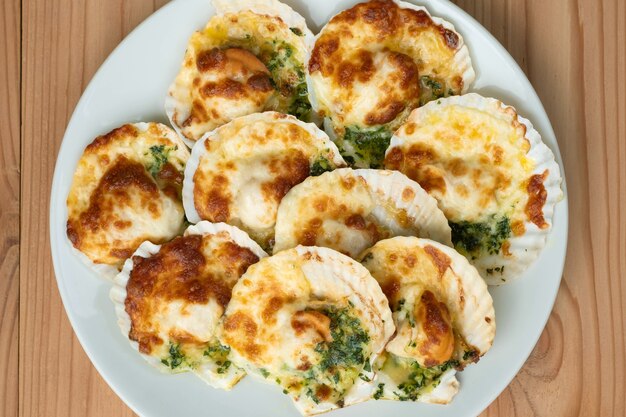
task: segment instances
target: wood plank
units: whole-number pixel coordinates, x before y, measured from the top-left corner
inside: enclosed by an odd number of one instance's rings
[[[456,0],[459,4],[490,30],[511,53],[532,81],[551,119],[563,156],[569,184],[570,213],[570,240],[564,277],[553,313],[538,344],[525,366],[504,393],[485,411],[484,416],[626,416],[624,388],[626,369],[626,318],[624,314],[626,257],[626,85],[622,79],[626,73],[626,2],[619,0],[570,0],[551,3],[539,0]],[[0,122],[10,130],[0,129],[2,164],[0,168],[0,218],[4,227],[0,234],[0,312],[0,351],[4,355],[0,370],[0,414],[17,416],[15,344],[18,340],[16,311],[18,286],[17,277],[17,235],[21,232],[19,284],[19,400],[20,416],[85,416],[133,415],[101,380],[76,341],[60,302],[49,255],[47,208],[50,183],[58,147],[69,116],[89,79],[124,35],[165,1],[122,0],[74,2],[69,0],[23,0],[22,107],[22,168],[21,191],[22,199],[21,230],[17,230],[19,183],[18,165],[20,116],[13,109],[20,109],[19,77],[19,0],[5,0],[0,8],[0,20],[7,35],[0,40],[0,59],[9,64],[0,68]]]
[[[111,0],[104,2],[93,0],[82,2],[66,0],[23,0],[23,120],[29,120],[23,125],[22,158],[22,199],[30,203],[22,207],[22,249],[20,255],[20,299],[20,392],[20,416],[129,416],[134,415],[110,389],[91,365],[74,335],[62,306],[53,273],[48,237],[48,214],[49,192],[57,152],[68,120],[87,83],[106,57],[128,32],[166,1]]]
[[[20,186],[19,182],[20,130],[20,0],[6,0],[0,6],[0,25],[2,32],[0,39],[0,82],[0,142],[0,203],[0,286],[0,360],[0,415],[10,417],[18,417],[18,390],[19,280],[19,202]]]
[[[526,72],[538,93],[552,122],[564,160],[569,186],[570,216],[570,239],[564,277],[553,313],[539,342],[528,361],[508,388],[485,412],[484,416],[567,416],[626,415],[626,407],[623,392],[626,365],[624,304],[626,287],[621,281],[626,272],[626,216],[624,212],[626,192],[626,91],[623,78],[626,73],[626,7],[623,1],[596,2],[589,0],[558,2],[506,0],[501,2],[464,0],[456,2],[485,25],[513,55]]]

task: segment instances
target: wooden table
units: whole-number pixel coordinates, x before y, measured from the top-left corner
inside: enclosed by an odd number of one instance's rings
[[[570,240],[564,277],[552,316],[535,350],[515,380],[485,412],[486,416],[625,416],[626,298],[626,0],[457,0],[458,4],[484,24],[512,54],[531,80],[545,106],[556,133],[567,173],[570,207]],[[62,307],[52,269],[48,232],[48,207],[50,187],[57,150],[73,108],[94,72],[124,36],[166,0],[2,0],[0,7],[0,219],[0,416],[129,416],[133,413],[119,400],[94,369],[76,339]]]

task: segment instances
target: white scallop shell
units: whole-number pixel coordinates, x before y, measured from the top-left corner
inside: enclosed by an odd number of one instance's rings
[[[341,178],[359,178],[365,182],[375,207],[371,213],[381,225],[389,229],[394,236],[400,235],[411,236],[417,232],[420,236],[430,238],[451,246],[450,228],[442,211],[438,209],[436,200],[429,195],[415,182],[411,180],[403,174],[396,171],[383,170],[342,168],[327,172],[317,177],[310,177],[300,184],[292,188],[283,199],[279,206],[275,231],[275,252],[289,248],[297,245],[295,220],[300,219],[303,213],[298,213],[299,201],[308,197],[311,191],[317,189],[332,189],[336,194],[331,195],[336,199],[347,198],[342,189],[333,188],[332,184],[338,183]],[[403,227],[388,209],[405,211],[412,227],[408,228]],[[341,247],[336,249],[355,257],[366,247]],[[413,196],[408,199],[403,198],[403,191],[408,188],[413,191]]]
[[[406,122],[419,120],[421,113],[431,111],[435,112],[447,106],[461,106],[477,109],[498,116],[512,110],[515,114],[515,120],[524,125],[526,129],[525,137],[531,145],[527,155],[536,164],[530,175],[541,174],[547,169],[548,175],[543,184],[547,193],[547,197],[543,209],[544,218],[549,227],[545,229],[541,229],[527,219],[524,223],[525,233],[519,237],[513,236],[509,239],[511,256],[507,258],[500,254],[486,256],[470,261],[479,271],[489,285],[499,285],[507,283],[521,275],[538,257],[546,242],[547,237],[551,230],[554,207],[563,197],[563,193],[560,187],[562,180],[559,166],[555,160],[554,154],[542,140],[540,135],[534,128],[531,122],[518,114],[514,107],[506,105],[497,99],[484,97],[474,92],[460,96],[453,96],[430,102],[412,112]],[[398,136],[400,128],[392,138],[386,154],[395,147],[400,146],[406,142],[405,138]],[[503,274],[488,274],[486,270],[503,265],[505,266]]]
[[[260,15],[275,16],[279,18],[290,28],[298,28],[303,34],[303,43],[306,49],[306,54],[308,55],[313,44],[314,35],[307,26],[304,18],[289,6],[277,0],[211,0],[216,11],[215,16],[244,11],[250,11]],[[164,107],[170,123],[174,129],[188,147],[192,148],[196,141],[187,138],[173,118],[177,109],[184,108],[186,104],[180,102],[172,96],[170,92],[176,83],[174,79],[166,96]]]
[[[432,246],[449,257],[450,263],[448,271],[441,277],[421,277],[421,284],[426,288],[430,286],[438,289],[443,302],[447,307],[453,320],[454,329],[462,336],[466,343],[476,349],[481,357],[491,348],[495,336],[496,324],[492,298],[484,281],[476,269],[468,261],[465,257],[449,247],[434,241],[420,238],[400,236],[380,241],[367,252],[382,248],[392,252],[394,248],[404,248]],[[418,402],[448,403],[458,390],[458,383],[455,377],[455,369],[447,370],[442,376],[440,384],[430,392],[419,397]],[[375,383],[385,383],[382,399],[394,399],[393,392],[399,390],[392,379],[379,369]],[[401,323],[397,322],[398,314],[394,312],[394,323],[399,329]],[[455,352],[460,356],[452,359],[462,360],[463,352]],[[390,341],[388,345],[393,343],[398,336],[397,333]],[[401,286],[398,292],[402,292]]]
[[[473,67],[469,51],[463,37],[455,28],[453,24],[439,17],[431,15],[427,8],[404,1],[398,0],[393,0],[400,8],[411,9],[425,12],[435,24],[439,25],[455,33],[458,37],[458,47],[454,57],[454,61],[456,65],[462,72],[462,76],[463,83],[462,94],[465,94],[473,83],[476,77],[475,71]],[[319,101],[316,95],[316,91],[308,70],[308,65],[313,47],[315,43],[326,27],[326,24],[313,39],[305,62],[306,72],[305,77],[309,94],[309,100],[315,113],[320,111]],[[325,117],[323,123],[324,129],[332,140],[335,141],[336,135],[333,128],[331,117]],[[335,16],[341,13],[343,9],[328,20],[330,21]]]
[[[127,338],[131,328],[131,319],[125,309],[125,300],[127,295],[126,288],[133,266],[133,257],[137,256],[145,258],[149,258],[159,252],[161,245],[156,245],[146,240],[131,257],[127,259],[121,272],[113,279],[113,286],[110,291],[110,298],[114,304],[119,326],[123,335]],[[246,233],[235,227],[222,223],[212,223],[205,221],[188,227],[183,236],[194,235],[210,235],[225,232],[229,234],[233,242],[242,247],[250,249],[254,254],[260,258],[268,256]],[[244,371],[237,367],[231,366],[222,374],[217,374],[217,365],[211,362],[203,364],[192,372],[214,388],[229,390],[245,375]],[[139,353],[147,362],[164,373],[173,373],[170,369],[162,364],[159,358],[141,353],[137,342],[129,339],[130,346]]]
[[[186,216],[189,222],[196,223],[202,220],[199,215],[195,207],[194,196],[194,190],[197,185],[194,181],[194,176],[196,171],[201,163],[204,156],[209,152],[204,145],[206,141],[228,140],[228,138],[220,136],[220,130],[231,123],[242,123],[251,124],[260,120],[270,121],[274,123],[283,123],[294,124],[302,128],[320,143],[320,149],[329,149],[333,156],[332,162],[338,166],[345,166],[345,162],[341,156],[335,144],[329,140],[328,136],[313,123],[307,123],[300,120],[293,116],[271,111],[267,111],[262,113],[256,113],[240,117],[206,134],[196,142],[192,149],[191,156],[186,164],[184,176],[182,195],[183,206],[185,211]]]
[[[264,259],[250,267],[233,289],[233,296],[225,314],[225,318],[234,311],[247,310],[251,307],[247,297],[246,289],[250,284],[244,285],[244,280],[251,281],[262,279],[263,275],[256,275],[256,270],[266,263],[276,263],[276,268],[283,264],[300,265],[301,270],[311,289],[309,303],[317,303],[340,299],[346,299],[353,303],[355,307],[364,311],[361,318],[369,333],[372,352],[369,362],[372,367],[378,355],[382,353],[388,340],[393,334],[395,329],[387,300],[376,281],[362,265],[347,256],[328,248],[297,246]],[[369,399],[374,387],[371,380],[375,377],[373,372],[363,370],[362,374],[370,378],[370,383],[358,378],[343,398],[345,407]],[[317,404],[302,394],[298,399],[294,399],[294,405],[304,415],[315,415],[338,408],[338,404],[321,401]],[[231,357],[234,363],[243,368],[248,373],[267,383],[275,383],[273,378],[264,379],[257,364],[251,363],[231,346]],[[300,310],[310,304],[303,304],[302,300],[295,300]],[[271,334],[271,327],[266,324],[263,335]],[[289,288],[292,297],[299,295]],[[254,299],[254,305],[259,304],[262,300]],[[280,326],[285,321],[280,321],[273,326]],[[291,308],[288,304],[280,308]],[[237,299],[240,291],[242,300]],[[273,330],[278,334],[280,327]],[[268,293],[266,297],[271,297],[273,293]],[[218,334],[223,330],[219,327]]]
[[[107,280],[113,280],[120,271],[117,267],[107,264],[93,262],[87,255],[75,248],[71,242],[67,239],[72,251],[83,264],[96,273],[96,275]],[[189,152],[182,139],[168,126],[160,123],[152,122],[138,122],[128,124],[134,126],[138,131],[143,132],[147,131],[150,126],[154,124],[159,127],[161,133],[175,145],[179,147],[178,152],[185,153],[188,159]]]

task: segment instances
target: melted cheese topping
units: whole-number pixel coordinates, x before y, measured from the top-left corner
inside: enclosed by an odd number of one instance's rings
[[[303,36],[296,35],[278,16],[262,15],[247,11],[214,16],[203,30],[194,33],[190,39],[180,71],[170,88],[168,102],[166,106],[172,124],[189,140],[196,141],[205,133],[237,117],[265,110],[274,110],[296,114],[299,118],[308,116],[303,64],[307,51]]]
[[[125,125],[95,139],[85,150],[78,164],[67,201],[68,213],[67,234],[74,247],[84,253],[94,262],[120,267],[123,261],[130,256],[145,239],[157,243],[171,239],[182,231],[184,216],[181,200],[182,172],[189,155],[188,150],[172,130],[163,125],[151,123],[145,124]]]
[[[430,389],[446,369],[462,369],[466,364],[477,361],[491,346],[495,331],[495,322],[492,301],[484,282],[463,256],[449,248],[428,240],[409,237],[400,237],[379,242],[362,255],[362,263],[379,283],[389,302],[397,331],[386,347],[388,363],[381,364],[381,369],[396,387],[410,379],[411,371],[424,375],[425,380],[419,391]],[[417,392],[389,388],[383,392],[386,398],[418,400]]]
[[[303,124],[292,117],[277,113],[269,112],[237,119],[219,129],[216,134],[206,139],[194,153],[201,152],[197,168],[193,173],[189,173],[193,178],[193,205],[199,218],[217,222],[228,222],[244,229],[264,247],[271,246],[278,206],[285,194],[295,185],[300,183],[311,174],[313,166],[323,165],[326,170],[345,165],[335,146],[324,133],[311,124]],[[194,215],[187,214],[190,220],[195,222]]]
[[[234,362],[248,371],[282,387],[304,414],[312,414],[351,404],[353,389],[364,381],[358,378],[360,373],[373,376],[365,367],[365,363],[372,363],[393,332],[391,316],[385,297],[367,271],[354,261],[329,249],[298,247],[261,260],[247,271],[233,289],[233,296],[224,317],[220,331],[220,340],[232,349]]]
[[[399,174],[393,186],[386,189],[374,185],[379,176],[384,177],[390,173],[384,171],[341,169],[310,178],[292,189],[284,199],[279,208],[276,225],[275,252],[299,245],[329,247],[354,258],[379,240],[398,235],[436,235],[443,238],[448,228],[444,216],[438,212],[442,225],[432,225],[409,214],[417,192],[423,191],[411,186],[412,182]],[[372,176],[370,184],[359,172],[365,172]],[[401,185],[400,195],[392,194]],[[444,233],[438,233],[438,229],[442,229]],[[437,210],[433,200],[433,208]]]
[[[175,371],[198,368],[202,363],[216,359],[224,362],[226,357],[216,358],[214,354],[220,347],[214,336],[216,325],[230,299],[232,287],[249,266],[257,262],[259,258],[253,251],[234,243],[227,231],[212,235],[187,235],[162,245],[158,253],[146,258],[135,255],[126,288],[125,310],[130,318],[131,326],[128,338],[138,342],[140,352],[161,359],[164,365]]]
[[[415,111],[404,125],[398,130],[386,155],[385,168],[399,170],[417,182],[439,201],[439,205],[450,221],[482,222],[494,215],[507,215],[512,223],[526,221],[525,208],[529,198],[528,186],[535,163],[527,155],[531,145],[525,137],[526,127],[518,121],[517,115],[512,107],[501,108],[499,102],[494,101],[486,108],[476,108],[470,103],[453,103],[446,98],[437,103],[432,103]]]
[[[334,16],[321,32],[316,42],[308,64],[308,69],[320,113],[331,118],[340,137],[344,127],[357,125],[362,127],[389,124],[392,131],[407,116],[411,109],[433,98],[461,93],[465,88],[463,77],[470,64],[468,57],[466,62],[458,63],[455,56],[462,47],[462,41],[457,33],[448,28],[449,24],[435,23],[425,9],[410,7],[402,7],[396,2],[383,0],[361,3]]]

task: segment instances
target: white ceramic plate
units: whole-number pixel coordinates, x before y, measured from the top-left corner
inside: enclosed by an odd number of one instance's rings
[[[278,388],[246,378],[229,393],[212,389],[192,374],[164,375],[148,365],[129,345],[117,326],[113,305],[108,296],[111,284],[95,276],[73,253],[65,232],[67,213],[65,202],[76,164],[85,146],[96,137],[126,122],[151,121],[167,122],[163,106],[167,88],[177,73],[189,37],[193,31],[202,27],[213,13],[209,0],[177,0],[168,4],[147,19],[122,42],[99,69],[80,100],[70,121],[58,156],[51,193],[50,221],[52,254],[59,288],[68,316],[80,342],[96,368],[112,388],[135,412],[145,417],[170,416],[298,416],[296,410]],[[551,311],[561,278],[567,242],[567,198],[556,206],[552,232],[540,259],[519,279],[508,285],[491,289],[497,316],[497,332],[494,346],[477,365],[470,366],[460,374],[461,389],[451,405],[442,406],[384,401],[371,401],[333,412],[333,416],[417,415],[422,416],[454,416],[477,415],[493,401],[517,373],[536,343]],[[418,0],[434,14],[448,19],[465,38],[477,73],[473,91],[498,98],[514,106],[533,123],[555,155],[563,173],[563,167],[553,130],[540,101],[525,75],[504,48],[477,22],[453,4],[439,0]],[[308,3],[304,0],[286,0],[289,4],[305,16],[314,33],[334,14],[354,4],[355,0],[318,0]]]

